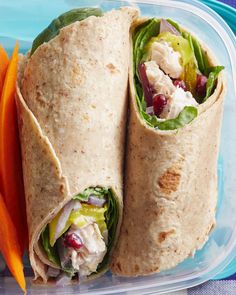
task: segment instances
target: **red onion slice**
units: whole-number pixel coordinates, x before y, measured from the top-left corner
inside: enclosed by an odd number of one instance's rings
[[[161,19],[160,24],[160,33],[167,32],[169,32],[175,35],[179,36],[181,35],[179,31],[172,25],[166,20],[165,19]]]
[[[52,267],[48,267],[47,274],[48,277],[54,277],[54,278],[58,276],[59,276],[60,272],[60,269],[57,269]]]
[[[62,287],[66,285],[69,285],[71,281],[71,278],[67,275],[64,273],[62,273],[58,278],[56,281],[56,285],[58,286],[62,286]]]
[[[146,113],[150,115],[154,115],[154,107],[152,106],[146,108]]]
[[[95,195],[90,195],[88,199],[88,203],[95,206],[99,207],[103,207],[103,206],[106,202],[107,201],[103,198],[99,198]]]
[[[76,210],[82,207],[79,201],[72,200],[64,207],[62,212],[60,216],[55,230],[54,241],[54,242],[59,238],[60,234],[65,227],[67,221],[69,217],[72,210]]]
[[[147,107],[152,106],[152,89],[149,83],[146,72],[146,67],[144,63],[140,63],[142,64],[139,64],[138,69],[139,73],[139,77],[141,82],[144,93],[144,97],[147,105]]]
[[[208,78],[207,77],[203,75],[197,74],[196,92],[198,96],[203,97],[206,95],[206,87]]]

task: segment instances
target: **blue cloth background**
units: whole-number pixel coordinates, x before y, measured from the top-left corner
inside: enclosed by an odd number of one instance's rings
[[[222,2],[231,6],[235,8],[236,8],[236,0],[221,0],[218,2]]]

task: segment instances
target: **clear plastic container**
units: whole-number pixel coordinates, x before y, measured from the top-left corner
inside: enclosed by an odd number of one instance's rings
[[[235,169],[236,165],[236,134],[235,130],[236,122],[236,87],[234,83],[236,79],[235,61],[236,57],[236,41],[232,32],[223,20],[209,8],[197,1],[181,0],[183,1],[160,0],[127,1],[61,0],[28,0],[16,0],[6,1],[0,0],[0,42],[11,53],[16,38],[20,41],[21,52],[26,52],[30,47],[31,42],[38,33],[56,16],[74,7],[93,6],[98,6],[106,11],[126,5],[139,6],[142,15],[170,18],[178,22],[189,30],[193,32],[213,50],[220,64],[225,66],[228,90],[226,96],[218,171],[219,179],[219,198],[217,213],[217,225],[203,249],[197,252],[195,256],[186,260],[175,268],[159,274],[134,278],[122,278],[113,276],[109,273],[93,281],[63,288],[31,286],[30,277],[26,278],[28,282],[28,294],[137,294],[158,294],[191,287],[208,280],[224,269],[229,262],[234,258],[236,251],[236,177]],[[0,264],[0,294],[21,294],[14,280],[8,276],[6,271],[1,271],[4,267]],[[28,266],[25,271],[29,273]],[[137,243],[142,242],[137,239]]]

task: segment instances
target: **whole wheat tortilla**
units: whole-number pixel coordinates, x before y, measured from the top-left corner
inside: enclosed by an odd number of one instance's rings
[[[47,43],[40,46],[31,57],[26,57],[21,63],[16,99],[17,103],[22,153],[25,191],[26,197],[29,232],[29,253],[31,265],[35,274],[35,279],[42,278],[43,282],[48,282],[46,273],[48,265],[53,265],[47,258],[39,240],[41,232],[66,203],[75,195],[92,186],[110,187],[119,203],[119,220],[116,234],[118,234],[122,215],[124,142],[127,107],[127,92],[129,57],[129,31],[131,23],[138,16],[138,10],[126,7],[119,10],[115,10],[107,13],[101,17],[92,16],[80,22],[76,22],[60,30],[60,34]]]
[[[145,275],[172,268],[202,247],[208,238],[209,233],[215,224],[215,214],[217,198],[217,163],[225,86],[223,72],[219,74],[217,86],[212,96],[198,108],[198,116],[193,122],[180,129],[171,131],[162,131],[148,126],[140,117],[136,101],[133,77],[133,67],[131,64],[129,77],[130,81],[130,113],[126,165],[124,212],[120,236],[111,261],[112,273],[123,276],[132,276]],[[207,53],[211,64],[217,65],[215,58],[207,47],[203,46]],[[131,62],[133,59],[133,52],[131,52]]]

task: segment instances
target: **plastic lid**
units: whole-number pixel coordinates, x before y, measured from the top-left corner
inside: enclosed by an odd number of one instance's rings
[[[236,257],[224,270],[215,277],[214,276],[213,280],[217,280],[224,279],[233,275],[236,273]]]
[[[236,9],[224,3],[218,1],[212,0],[201,0],[201,2],[202,2],[211,8],[219,14],[227,23],[231,28],[234,33],[236,34],[236,16],[235,18],[236,13]]]
[[[230,6],[220,2],[212,0],[202,0],[200,1],[207,5],[218,13],[227,23],[231,28],[234,33],[236,34],[236,16],[235,18],[236,13],[236,9]],[[216,280],[223,279],[228,277],[231,276],[236,273],[236,257],[225,269],[214,278],[212,279]]]

